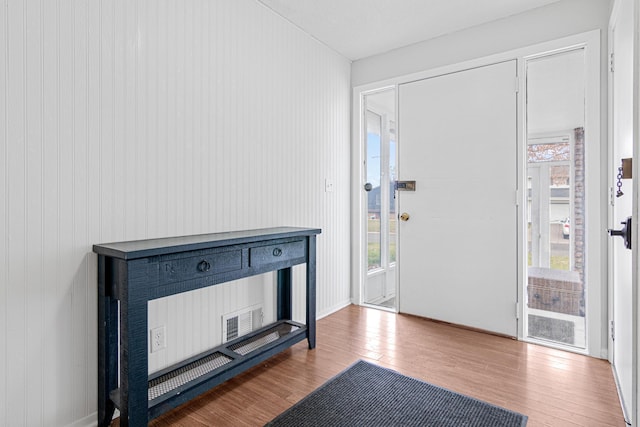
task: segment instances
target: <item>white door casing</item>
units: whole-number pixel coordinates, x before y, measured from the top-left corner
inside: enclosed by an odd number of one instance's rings
[[[585,125],[586,211],[590,213],[585,220],[586,236],[586,301],[588,317],[587,334],[587,353],[594,357],[606,358],[608,350],[605,331],[608,327],[606,315],[606,272],[601,261],[605,253],[607,239],[605,231],[608,222],[602,215],[607,198],[602,187],[602,180],[607,162],[603,155],[603,146],[601,142],[601,127],[602,121],[600,95],[601,82],[600,69],[602,62],[600,43],[600,30],[594,30],[492,55],[398,76],[353,87],[352,184],[352,222],[358,226],[352,227],[352,239],[355,244],[352,251],[352,264],[361,267],[366,261],[362,245],[366,245],[366,224],[361,213],[366,208],[362,194],[362,183],[363,166],[362,107],[363,97],[369,93],[422,80],[506,61],[518,60],[518,76],[524,75],[526,59],[550,53],[585,47],[586,92],[585,107]],[[524,112],[526,108],[524,94],[525,80],[520,78],[519,86],[518,107],[519,188],[526,188],[526,158],[522,151],[526,144]],[[526,206],[526,191],[520,191],[518,198],[520,203],[519,216],[519,250],[518,262],[520,266],[518,273],[520,300],[526,283],[524,271],[526,267],[526,246],[521,242],[526,242],[526,216],[522,206]],[[359,305],[362,300],[361,290],[367,268],[353,268],[352,273],[352,302]],[[526,334],[522,327],[523,322],[519,322],[518,338],[526,340]],[[398,298],[402,300],[403,286],[398,282]],[[399,140],[401,145],[402,125],[398,122]],[[525,303],[520,303],[518,313],[522,315]],[[402,262],[401,248],[398,247],[398,262]],[[415,179],[402,176],[398,179]],[[418,193],[422,189],[418,182]],[[400,173],[402,166],[398,165]]]
[[[516,201],[517,177],[516,62],[512,60],[399,85],[399,180],[416,180],[416,192],[398,192],[398,213],[406,212],[411,216],[408,221],[399,223],[399,260],[400,312],[408,313],[512,336],[517,336],[516,306],[518,287],[517,213]]]
[[[633,151],[633,52],[632,2],[617,2],[610,30],[610,104],[611,147],[610,152],[610,184],[615,192],[617,188],[616,177],[622,158],[632,158]],[[612,301],[610,319],[613,323],[612,334],[612,353],[610,357],[615,375],[626,420],[632,423],[633,381],[633,330],[632,251],[625,248],[623,241],[620,237],[611,237],[609,243],[609,265]],[[609,227],[615,229],[623,227],[619,224],[632,214],[634,194],[632,180],[623,180],[621,189],[625,195],[618,197],[612,197],[609,212]],[[638,224],[636,217],[633,226]]]

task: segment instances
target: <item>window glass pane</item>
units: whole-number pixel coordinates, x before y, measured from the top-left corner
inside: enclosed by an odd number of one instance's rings
[[[396,200],[394,186],[397,178],[396,173],[396,153],[395,128],[390,129],[391,137],[389,145],[389,176],[390,180],[389,203],[389,263],[393,263],[396,262],[396,249],[397,217],[395,203]]]
[[[569,242],[570,216],[570,188],[568,184],[569,180],[570,169],[569,165],[549,166],[549,200],[548,204],[549,208],[550,256],[550,268],[557,270],[570,270],[570,247]]]
[[[396,222],[394,189],[396,177],[396,136],[395,109],[396,97],[395,88],[389,88],[364,95],[363,101],[366,132],[365,131],[363,145],[365,162],[364,185],[366,209],[363,213],[366,227],[366,243],[367,275],[362,289],[364,303],[392,308],[396,305],[395,293],[396,234]]]
[[[368,212],[367,221],[368,243],[368,270],[376,269],[381,267],[381,189],[380,185],[381,157],[381,117],[373,112],[367,111],[367,131],[366,148],[367,152],[366,163],[366,177],[367,183],[371,184],[372,188],[367,194],[367,200]]]
[[[544,143],[542,144],[530,144],[528,147],[528,163],[554,161],[570,161],[570,145],[567,143]]]

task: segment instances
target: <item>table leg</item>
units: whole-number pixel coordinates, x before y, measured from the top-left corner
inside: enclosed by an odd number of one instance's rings
[[[117,344],[118,338],[117,301],[111,293],[112,265],[104,256],[98,256],[98,263],[98,388],[98,427],[105,427],[110,425],[116,407],[109,397],[109,393],[117,387]]]
[[[147,259],[128,261],[119,271],[123,275],[118,281],[121,287],[120,292],[120,421],[120,427],[137,427],[146,426],[148,422],[148,343],[147,320],[148,305],[147,290],[148,277],[150,273],[148,269],[149,265]]]
[[[291,291],[292,275],[292,270],[291,267],[279,270],[278,269],[277,276],[277,320],[292,320],[292,295]]]
[[[308,330],[308,339],[309,349],[314,349],[316,345],[316,235],[310,235],[307,240],[307,256],[308,254],[306,273],[306,283],[307,287],[306,292],[306,323]]]

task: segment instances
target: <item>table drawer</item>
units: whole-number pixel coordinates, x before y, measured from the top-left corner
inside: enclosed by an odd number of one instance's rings
[[[242,269],[242,250],[238,250],[210,253],[205,253],[190,257],[162,261],[160,264],[160,284],[164,284],[194,279],[200,277]]]
[[[293,260],[299,258],[304,258],[306,249],[305,240],[289,242],[284,243],[250,248],[250,253],[249,262],[251,267],[258,267],[275,263]]]

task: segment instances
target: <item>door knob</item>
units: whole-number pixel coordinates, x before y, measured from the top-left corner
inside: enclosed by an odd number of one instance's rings
[[[406,222],[407,221],[410,219],[410,215],[409,214],[405,212],[400,215],[400,218],[401,220]]]

